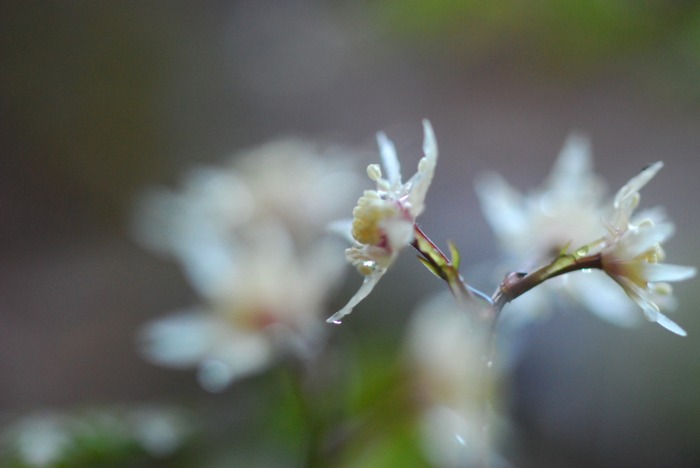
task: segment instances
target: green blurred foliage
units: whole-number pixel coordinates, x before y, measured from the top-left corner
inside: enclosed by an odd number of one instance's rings
[[[700,56],[700,8],[696,2],[651,0],[642,1],[630,0],[534,0],[530,1],[498,0],[487,2],[471,0],[439,0],[428,2],[417,0],[383,0],[378,3],[378,12],[389,31],[398,38],[441,54],[447,54],[465,62],[497,60],[502,65],[524,67],[532,72],[567,78],[590,72],[645,51],[657,54],[659,49],[684,50],[685,58],[698,65]]]

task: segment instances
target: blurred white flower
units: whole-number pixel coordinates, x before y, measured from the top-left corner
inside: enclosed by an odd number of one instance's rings
[[[155,457],[164,457],[170,455],[180,448],[185,440],[193,431],[191,416],[176,408],[155,405],[137,408],[127,413],[125,418],[133,436],[144,450]]]
[[[4,445],[7,445],[9,449],[15,451],[20,461],[28,466],[37,467],[54,466],[64,455],[72,443],[71,437],[66,429],[67,418],[62,414],[45,412],[30,415],[16,422],[4,430],[2,437]]]
[[[83,409],[79,411],[38,411],[23,417],[6,427],[0,436],[0,464],[14,458],[22,466],[36,467],[67,466],[76,458],[80,458],[81,450],[90,451],[97,445],[116,454],[120,453],[127,458],[133,447],[141,447],[148,455],[158,458],[169,456],[182,446],[183,442],[193,431],[191,417],[177,408],[161,405],[124,408],[112,407]]]
[[[667,308],[673,305],[671,286],[666,282],[686,280],[696,275],[696,269],[691,267],[659,263],[666,257],[661,245],[672,235],[674,228],[671,223],[660,220],[658,216],[652,217],[631,217],[640,200],[639,190],[650,181],[663,166],[660,161],[645,169],[620,189],[614,200],[614,211],[608,226],[609,234],[601,243],[601,261],[604,271],[619,284],[629,297],[640,306],[648,320],[658,323],[674,333],[685,336],[686,332],[660,311],[660,305]]]
[[[192,285],[201,293],[206,295],[228,271],[240,262],[241,250],[258,225],[273,223],[281,224],[290,234],[298,246],[305,247],[315,242],[320,235],[326,234],[326,226],[352,206],[356,192],[360,186],[360,177],[352,169],[350,156],[339,150],[328,150],[322,152],[312,144],[295,140],[284,140],[270,143],[234,156],[228,164],[220,167],[201,167],[187,172],[182,190],[177,191],[163,188],[153,189],[143,195],[137,206],[133,227],[134,237],[148,249],[161,254],[174,257],[181,265]]]
[[[488,339],[478,325],[473,323],[470,317],[479,315],[477,310],[472,314],[460,308],[452,297],[446,294],[441,294],[422,304],[414,314],[409,324],[406,343],[407,360],[417,391],[422,413],[420,419],[424,450],[430,462],[436,466],[478,466],[484,462],[484,456],[492,456],[486,428],[487,418],[485,411],[490,384],[492,365],[483,360],[488,348]],[[472,307],[479,307],[479,303],[473,302]]]
[[[335,242],[319,240],[312,249],[298,251],[284,229],[276,225],[258,231],[254,238],[246,244],[235,266],[219,278],[219,290],[211,290],[205,305],[152,322],[142,330],[141,338],[143,354],[153,363],[175,368],[197,368],[199,382],[208,391],[221,391],[234,380],[266,368],[281,354],[289,352],[305,360],[318,345],[323,336],[320,317],[325,313],[324,304],[329,294],[342,277],[344,265],[341,258],[333,255],[337,246]]]
[[[189,172],[182,191],[156,190],[145,197],[135,219],[136,238],[152,250],[174,257],[181,265],[191,283],[203,298],[203,305],[151,322],[141,333],[142,352],[151,362],[175,368],[197,368],[200,384],[209,391],[220,391],[237,378],[263,370],[282,354],[290,353],[302,359],[306,358],[323,337],[321,324],[326,299],[341,279],[345,263],[341,255],[336,255],[339,241],[327,231],[328,223],[350,207],[359,179],[350,169],[350,162],[338,152],[322,154],[312,145],[290,140],[268,144],[238,156],[225,167],[199,169]]]
[[[488,174],[479,179],[476,186],[483,212],[507,256],[509,265],[527,272],[551,261],[567,246],[577,248],[605,235],[606,231],[601,221],[609,212],[605,184],[593,171],[591,149],[588,140],[579,135],[570,135],[561,151],[548,178],[541,187],[525,195],[513,188],[498,174]],[[638,322],[638,316],[626,296],[598,270],[572,273],[552,279],[521,296],[506,309],[506,317],[516,323],[528,320],[548,310],[557,293],[564,292],[600,317],[617,324],[628,326]]]
[[[606,194],[605,184],[592,170],[592,157],[589,141],[580,135],[571,135],[567,140],[557,159],[549,176],[542,186],[527,194],[522,194],[510,185],[499,175],[494,173],[486,174],[477,180],[476,188],[484,214],[505,251],[522,263],[521,268],[532,268],[552,259],[569,243],[573,246],[583,245],[602,236],[605,232],[600,222]]]
[[[410,244],[414,238],[414,224],[417,218],[424,210],[427,192],[433,177],[438,155],[437,143],[431,126],[428,120],[423,120],[424,137],[423,148],[424,155],[419,162],[417,171],[406,183],[402,182],[399,163],[393,143],[381,132],[377,137],[383,167],[386,172],[385,179],[379,164],[371,164],[367,169],[368,177],[377,184],[376,190],[366,190],[353,211],[353,219],[351,225],[346,227],[347,233],[352,238],[353,246],[346,250],[347,260],[365,276],[362,286],[346,305],[326,321],[337,323],[371,292],[374,287],[397,257],[399,251]]]

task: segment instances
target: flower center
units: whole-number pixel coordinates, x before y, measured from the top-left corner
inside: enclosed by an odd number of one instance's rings
[[[353,209],[352,237],[362,244],[379,246],[385,237],[385,234],[380,226],[381,221],[390,217],[396,216],[400,211],[398,206],[393,202],[382,199],[378,192],[368,189],[358,201],[358,205]]]

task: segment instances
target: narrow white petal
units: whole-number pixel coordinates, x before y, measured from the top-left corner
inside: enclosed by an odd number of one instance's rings
[[[353,219],[344,219],[329,223],[326,227],[329,232],[335,234],[339,235],[349,243],[352,244],[356,242],[352,236],[352,227]]]
[[[656,322],[668,330],[678,335],[683,336],[687,336],[687,332],[681,328],[681,327],[671,320],[666,316],[660,313],[659,312]]]
[[[482,210],[492,228],[499,237],[508,236],[518,236],[527,230],[527,214],[522,202],[524,196],[510,185],[498,173],[486,173],[477,178],[475,186]]]
[[[658,206],[656,207],[647,209],[637,212],[631,220],[630,223],[634,225],[639,225],[646,221],[651,221],[653,224],[658,225],[666,222],[667,218],[665,208]]]
[[[673,233],[675,228],[672,223],[663,223],[658,225],[641,228],[635,231],[628,231],[619,241],[619,245],[612,247],[617,251],[622,260],[630,260],[644,253],[655,245],[665,242]]]
[[[650,181],[663,166],[663,163],[660,161],[648,166],[637,175],[628,181],[617,193],[614,202],[615,208],[618,208],[623,202],[636,193]]]
[[[638,309],[620,287],[606,275],[599,271],[575,272],[569,274],[571,279],[568,290],[581,303],[589,310],[605,320],[619,326],[628,327],[639,324],[640,320]]]
[[[387,219],[382,223],[382,227],[386,233],[388,242],[391,252],[396,253],[401,249],[409,245],[414,240],[414,223],[402,218]]]
[[[400,165],[393,142],[388,138],[384,132],[377,132],[377,140],[382,160],[382,166],[386,172],[386,176],[392,188],[393,188],[401,183]]]
[[[423,151],[426,158],[436,160],[438,155],[438,149],[436,140],[434,132],[431,124],[428,119],[423,119],[422,123],[424,132]]]
[[[694,277],[696,274],[696,268],[687,266],[668,264],[657,264],[648,264],[644,266],[644,276],[649,282],[668,281],[682,281]]]
[[[657,323],[672,332],[681,336],[686,336],[687,334],[682,328],[662,313],[660,311],[657,305],[648,298],[648,293],[630,282],[627,287],[623,286],[630,297],[642,307],[645,317],[649,320]]]
[[[579,134],[571,134],[567,139],[557,159],[550,175],[550,179],[555,185],[564,184],[579,184],[585,179],[591,176],[592,166],[591,146],[589,140],[585,137]]]
[[[614,279],[620,284],[629,297],[635,301],[643,311],[644,315],[649,321],[656,322],[661,314],[659,308],[649,297],[649,293],[624,277],[615,277]]]
[[[423,121],[425,135],[423,148],[425,155],[419,162],[417,172],[404,184],[403,189],[408,194],[408,198],[410,213],[414,219],[424,211],[426,196],[434,175],[438,154],[437,145],[432,128],[427,120]]]
[[[185,368],[194,366],[211,350],[216,332],[216,326],[204,312],[188,312],[165,317],[148,324],[140,331],[141,351],[145,358],[156,364],[176,368]]]
[[[326,320],[329,323],[339,324],[342,318],[352,312],[353,308],[359,304],[362,300],[368,296],[387,270],[385,269],[380,269],[365,277],[363,283],[359,289],[344,307]]]

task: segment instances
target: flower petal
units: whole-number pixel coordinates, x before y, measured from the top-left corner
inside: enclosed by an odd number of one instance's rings
[[[355,294],[344,307],[327,319],[326,322],[331,323],[340,324],[342,318],[352,312],[353,308],[369,295],[378,282],[386,272],[386,269],[378,269],[369,275],[365,276],[363,283]]]
[[[423,118],[422,122],[424,133],[423,150],[425,157],[431,160],[436,160],[438,156],[438,149],[436,140],[432,126],[429,120]]]
[[[663,223],[658,225],[642,227],[634,231],[628,231],[613,247],[614,255],[618,257],[622,260],[631,260],[647,251],[651,248],[666,241],[673,233],[675,229],[674,225],[670,223]]]
[[[352,235],[352,227],[353,219],[349,218],[349,219],[338,220],[330,223],[327,226],[327,230],[331,233],[339,235],[349,243],[351,244],[356,243]]]
[[[174,368],[185,368],[192,367],[211,351],[213,341],[212,337],[217,335],[216,324],[209,315],[202,311],[192,311],[165,317],[154,321],[146,325],[140,332],[141,352],[149,361],[161,365]]]
[[[419,162],[417,171],[406,184],[405,187],[408,191],[410,213],[415,218],[421,214],[424,210],[426,195],[433,178],[438,156],[438,149],[433,130],[428,120],[423,120],[424,136],[423,150],[425,155]]]
[[[382,166],[386,172],[386,176],[391,188],[393,189],[401,184],[400,164],[397,156],[395,147],[392,141],[388,138],[384,132],[377,132],[377,140],[382,160]]]
[[[522,203],[523,195],[506,182],[498,173],[485,173],[478,178],[475,185],[477,194],[481,204],[482,211],[492,228],[499,237],[520,237],[528,228],[527,214]]]
[[[644,168],[639,174],[628,181],[618,192],[615,197],[614,202],[615,209],[616,208],[620,207],[623,202],[631,197],[649,182],[663,166],[663,162],[659,161]]]
[[[644,276],[649,282],[668,281],[682,281],[694,277],[696,274],[696,268],[687,266],[652,263],[644,265]]]
[[[586,184],[582,184],[582,181],[592,178],[593,174],[592,169],[592,160],[590,143],[588,139],[578,134],[571,134],[567,139],[561,151],[549,176],[549,181],[556,191],[561,188],[563,192],[568,192],[573,188],[587,188]]]
[[[687,336],[687,332],[678,325],[663,314],[659,313],[656,322],[668,330],[678,335],[683,336]]]
[[[569,287],[568,292],[589,310],[601,318],[619,326],[630,327],[639,323],[640,319],[637,307],[631,301],[627,294],[613,281],[606,275],[599,271],[592,271],[588,272],[574,272],[569,274],[571,281],[577,287]]]

